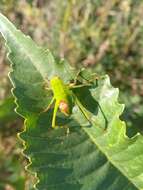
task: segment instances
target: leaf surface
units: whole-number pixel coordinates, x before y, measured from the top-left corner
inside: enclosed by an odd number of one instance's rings
[[[51,127],[52,109],[45,113],[40,113],[48,104],[51,99],[52,94],[43,88],[44,81],[56,75],[61,77],[65,83],[69,82],[73,77],[72,70],[66,62],[57,63],[50,52],[38,47],[30,38],[25,36],[12,25],[4,16],[0,14],[0,30],[7,43],[10,53],[9,58],[12,63],[12,70],[10,77],[14,86],[13,92],[16,98],[18,107],[16,111],[26,118],[25,125],[25,129],[20,136],[23,139],[25,147],[24,153],[30,158],[31,163],[29,169],[35,172],[39,180],[35,188],[39,190],[90,190],[130,190],[143,189],[143,169],[142,165],[143,159],[143,138],[139,134],[130,140],[126,135],[126,127],[124,122],[119,119],[124,107],[118,103],[118,90],[113,88],[110,83],[108,76],[99,77],[90,87],[84,87],[73,91],[78,100],[82,105],[90,120],[89,122],[77,104],[74,105],[72,117],[65,117],[60,113],[58,113],[57,122],[60,127],[54,130]]]

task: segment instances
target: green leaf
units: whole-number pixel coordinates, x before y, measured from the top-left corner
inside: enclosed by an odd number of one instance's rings
[[[50,110],[46,113],[40,113],[41,110],[46,107],[51,98],[50,93],[43,88],[43,84],[47,77],[49,79],[55,75],[60,76],[65,82],[69,82],[72,78],[67,71],[67,67],[70,68],[66,63],[57,64],[49,51],[45,51],[37,46],[30,38],[24,36],[21,32],[16,30],[14,26],[2,15],[0,15],[0,30],[6,40],[10,50],[9,59],[11,59],[13,71],[10,76],[14,86],[13,92],[17,100],[18,107],[17,111],[26,119],[25,124],[25,129],[20,136],[23,140],[25,147],[24,153],[28,156],[31,162],[29,168],[36,174],[39,179],[35,189],[42,190],[67,190],[65,189],[74,190],[132,190],[143,189],[143,169],[142,165],[143,159],[143,138],[139,134],[130,140],[126,135],[126,127],[124,122],[119,119],[124,107],[118,103],[118,90],[113,88],[110,83],[108,76],[99,77],[91,87],[84,87],[73,91],[80,101],[90,119],[90,123],[86,118],[77,105],[74,105],[72,117],[65,117],[60,113],[58,113],[57,122],[60,127],[54,130],[51,128],[52,110]]]
[[[57,75],[61,77],[65,82],[69,81],[72,77],[73,70],[68,64],[63,61],[57,64],[55,60],[50,51],[38,47],[32,40],[29,36],[27,37],[25,36],[19,31],[9,22],[7,18],[0,14],[0,31],[7,42],[7,45],[9,49],[9,56],[8,54],[9,59],[12,63],[13,72],[11,72],[10,77],[14,86],[17,88],[13,90],[17,98],[17,103],[19,104],[19,108],[18,112],[25,116],[32,112],[37,113],[45,108],[49,102],[49,97],[51,94],[46,91],[44,87],[46,80],[49,80],[53,76]]]
[[[0,125],[2,126],[8,123],[13,121],[19,117],[17,115],[14,111],[15,106],[14,102],[14,98],[13,97],[9,97],[5,99],[0,101]]]

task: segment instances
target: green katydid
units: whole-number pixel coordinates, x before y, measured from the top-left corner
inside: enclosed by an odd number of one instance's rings
[[[89,121],[89,117],[85,110],[85,109],[78,99],[74,94],[72,90],[74,88],[79,88],[85,86],[91,86],[91,84],[82,84],[76,85],[75,83],[77,82],[72,83],[68,84],[70,85],[64,84],[63,80],[60,77],[56,76],[55,76],[51,78],[50,83],[50,88],[46,88],[49,90],[52,90],[53,94],[53,97],[47,108],[43,111],[45,112],[49,109],[54,102],[55,102],[53,115],[52,122],[52,127],[55,128],[56,126],[56,116],[58,109],[64,114],[67,116],[70,116],[72,112],[73,105],[76,103],[88,121]],[[77,78],[80,72],[79,72],[76,77]]]

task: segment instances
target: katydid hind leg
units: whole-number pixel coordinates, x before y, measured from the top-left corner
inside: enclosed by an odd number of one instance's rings
[[[90,117],[81,103],[78,99],[79,98],[75,97],[75,100],[78,106],[82,113],[86,118],[89,122],[91,125],[92,123]],[[108,121],[100,105],[98,103],[98,105],[105,120],[105,129],[106,129],[108,125]]]
[[[68,88],[73,89],[79,88],[93,86],[90,84],[81,84],[77,85],[72,85]]]
[[[83,69],[80,69],[77,73],[74,80],[74,84],[78,83],[77,82],[78,76],[80,76],[80,72],[81,73]]]
[[[99,78],[99,76],[95,73],[90,74],[90,76],[93,76],[89,79],[87,79],[84,75],[83,77],[82,72],[86,69],[83,68],[79,70],[74,80],[74,84],[76,84],[79,76],[86,81],[85,86],[86,86],[90,85],[88,84],[93,85],[94,81],[93,83],[93,79],[95,81],[96,79],[96,82]]]
[[[84,69],[83,68],[79,70],[76,75],[73,84],[72,82],[70,86],[71,90],[73,88],[78,88],[92,86],[93,84],[92,80],[87,79],[81,75],[81,74]],[[81,84],[77,84],[78,78],[79,76],[87,82]],[[97,76],[96,79],[97,81]]]
[[[75,101],[80,110],[85,117],[89,122],[90,123],[91,123],[90,118],[90,117],[86,111],[85,110],[85,109],[81,103],[78,99],[79,98],[75,97]]]

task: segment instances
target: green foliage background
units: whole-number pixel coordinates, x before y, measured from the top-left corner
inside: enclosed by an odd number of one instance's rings
[[[143,1],[135,0],[84,0],[71,0],[67,1],[63,0],[26,0],[2,0],[0,3],[0,11],[4,14],[19,28],[25,33],[29,35],[40,45],[42,45],[50,49],[58,59],[59,56],[64,57],[75,67],[91,67],[91,69],[100,74],[106,73],[110,75],[112,84],[120,89],[120,101],[126,103],[126,108],[122,117],[127,122],[128,130],[128,135],[131,136],[138,131],[142,131],[143,115],[142,100],[143,92],[143,86],[142,82],[143,76],[143,13]],[[25,188],[29,189],[29,176],[22,170],[27,161],[23,159],[20,153],[20,143],[17,144],[16,133],[22,129],[22,122],[13,111],[14,106],[10,96],[10,85],[6,75],[10,69],[9,64],[6,58],[6,51],[2,43],[0,43],[0,100],[0,161],[0,189],[5,189],[10,186],[11,189]],[[7,162],[5,161],[8,156],[9,158]]]

